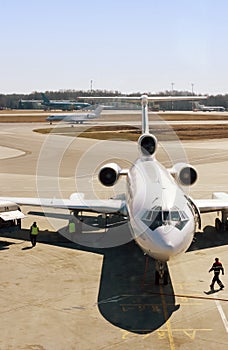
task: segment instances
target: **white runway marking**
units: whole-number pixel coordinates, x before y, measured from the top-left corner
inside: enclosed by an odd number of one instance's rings
[[[215,303],[216,305],[222,320],[227,333],[228,333],[228,322],[226,318],[226,316],[219,301],[215,299]]]
[[[9,147],[0,146],[0,159],[4,159],[8,158],[17,157],[25,154],[26,153],[17,149],[7,148]]]

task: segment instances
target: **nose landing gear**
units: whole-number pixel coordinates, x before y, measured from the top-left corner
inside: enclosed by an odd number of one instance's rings
[[[169,281],[169,274],[167,264],[166,262],[155,260],[146,255],[145,258],[145,268],[143,277],[142,282],[142,290],[149,286],[151,287],[155,284],[160,286],[164,285],[168,285]],[[150,278],[155,275],[155,280]]]
[[[158,285],[167,285],[168,283],[168,271],[166,262],[160,261],[156,261],[155,281],[155,284]]]

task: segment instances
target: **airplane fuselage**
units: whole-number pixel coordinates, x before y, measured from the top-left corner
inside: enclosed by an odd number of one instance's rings
[[[197,104],[196,105],[196,110],[201,111],[208,112],[215,111],[220,112],[218,111],[223,112],[225,111],[225,108],[222,106],[208,106]]]
[[[195,230],[195,219],[194,212],[185,194],[166,169],[154,158],[139,158],[129,171],[128,178],[128,209],[131,229],[134,238],[136,242],[145,253],[157,260],[163,261],[167,261],[171,258],[187,250],[192,241]]]
[[[73,113],[75,114],[58,114],[52,115],[46,118],[47,121],[51,123],[51,122],[58,121],[62,121],[70,123],[82,123],[87,120],[93,119],[97,117],[96,115],[91,113],[83,114]]]

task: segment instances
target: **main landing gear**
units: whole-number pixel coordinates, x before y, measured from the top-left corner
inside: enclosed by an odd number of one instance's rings
[[[167,285],[168,283],[168,271],[166,262],[158,261],[156,261],[155,281],[155,284],[158,285]]]
[[[218,232],[223,232],[228,230],[228,211],[226,210],[222,210],[221,214],[222,212],[221,220],[218,218],[215,219],[215,227]]]

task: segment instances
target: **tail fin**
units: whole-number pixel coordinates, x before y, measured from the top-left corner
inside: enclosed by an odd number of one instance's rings
[[[104,107],[105,106],[99,105],[98,105],[94,111],[94,113],[97,117],[101,115],[100,114],[102,111]]]
[[[198,111],[202,110],[202,105],[201,105],[197,102],[193,102],[194,106],[195,111],[196,110],[200,110]]]
[[[44,104],[45,103],[49,104],[50,102],[50,101],[44,93],[41,93]]]

